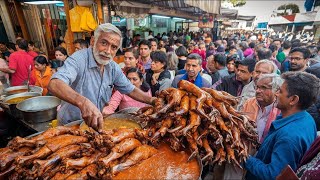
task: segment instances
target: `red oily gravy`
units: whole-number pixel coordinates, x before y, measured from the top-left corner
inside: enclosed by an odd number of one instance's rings
[[[113,179],[199,179],[200,173],[200,167],[196,159],[194,159],[189,162],[187,160],[190,154],[183,151],[179,152],[175,152],[166,144],[162,144],[157,148],[159,152],[153,156],[148,159],[143,161],[139,164],[132,167],[117,174]]]

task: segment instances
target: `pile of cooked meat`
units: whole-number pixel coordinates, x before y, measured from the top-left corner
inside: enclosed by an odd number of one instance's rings
[[[220,164],[228,162],[241,168],[240,163],[246,160],[250,148],[258,145],[258,137],[255,127],[255,122],[251,121],[242,113],[234,109],[238,102],[238,98],[232,96],[228,93],[207,88],[199,88],[190,82],[183,80],[178,83],[179,88],[170,88],[162,91],[158,94],[154,106],[148,106],[140,109],[135,115],[141,119],[140,123],[144,129],[131,129],[123,128],[105,131],[98,133],[90,128],[86,131],[80,130],[78,126],[69,127],[59,126],[55,128],[51,128],[39,135],[29,138],[17,137],[10,141],[7,147],[0,149],[0,179],[98,179],[109,179],[118,173],[149,158],[157,153],[156,147],[163,142],[167,142],[173,150],[178,151],[189,149],[191,153],[189,160],[200,156],[204,163],[215,163]]]
[[[93,130],[85,131],[79,130],[79,126],[70,127],[58,126],[59,127],[49,129],[40,135],[30,138],[25,138],[17,137],[10,141],[7,147],[0,149],[0,179],[93,179],[109,179],[118,173],[152,156],[157,153],[157,149],[151,146],[141,143],[144,139],[144,131],[137,129],[121,129],[105,131],[99,134]]]
[[[161,91],[158,95],[154,106],[148,106],[140,109],[137,114],[142,120],[141,124],[145,127],[147,139],[152,144],[156,146],[159,142],[165,141],[169,142],[173,150],[178,151],[185,148],[189,148],[192,153],[189,160],[199,155],[204,162],[216,163],[221,164],[227,161],[232,164],[241,168],[240,163],[247,159],[249,149],[258,145],[258,136],[255,127],[255,122],[251,121],[242,112],[237,112],[234,108],[238,103],[238,98],[222,91],[218,91],[208,88],[199,88],[192,83],[182,80],[178,84],[179,89],[171,88]]]

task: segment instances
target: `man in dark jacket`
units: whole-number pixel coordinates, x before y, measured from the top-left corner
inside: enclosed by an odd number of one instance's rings
[[[216,82],[212,87],[212,88],[223,91],[227,92],[234,96],[238,96],[241,94],[242,90],[245,85],[249,84],[252,79],[253,72],[256,62],[254,59],[249,59],[247,58],[242,61],[238,61],[236,64],[236,73],[226,77]]]
[[[316,102],[307,109],[307,112],[312,116],[315,121],[317,129],[317,131],[320,131],[320,96],[318,96]],[[320,63],[317,63],[312,66],[306,69],[306,72],[310,73],[320,78]]]

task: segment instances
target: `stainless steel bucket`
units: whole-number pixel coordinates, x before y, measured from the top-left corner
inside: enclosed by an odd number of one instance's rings
[[[61,100],[59,98],[52,96],[40,96],[42,97],[37,97],[31,98],[21,102],[21,103],[17,104],[17,109],[21,111],[23,115],[24,120],[31,123],[37,123],[46,122],[57,118],[57,106],[61,104]]]

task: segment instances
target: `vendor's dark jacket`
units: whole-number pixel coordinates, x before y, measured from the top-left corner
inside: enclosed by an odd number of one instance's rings
[[[312,116],[315,121],[317,129],[317,131],[320,131],[320,96],[318,96],[316,102],[307,109],[307,112]],[[320,78],[320,63],[317,63],[312,65],[305,70],[305,72],[310,73]]]
[[[154,85],[152,85],[151,80],[152,80],[152,76],[154,73],[151,69],[147,69],[146,72],[146,81],[150,86],[152,94],[152,96],[155,96],[157,91],[160,89],[160,83],[158,83]],[[159,76],[158,81],[159,82],[165,79],[170,79],[171,77],[171,75],[169,71],[167,70],[165,70],[161,72]]]

